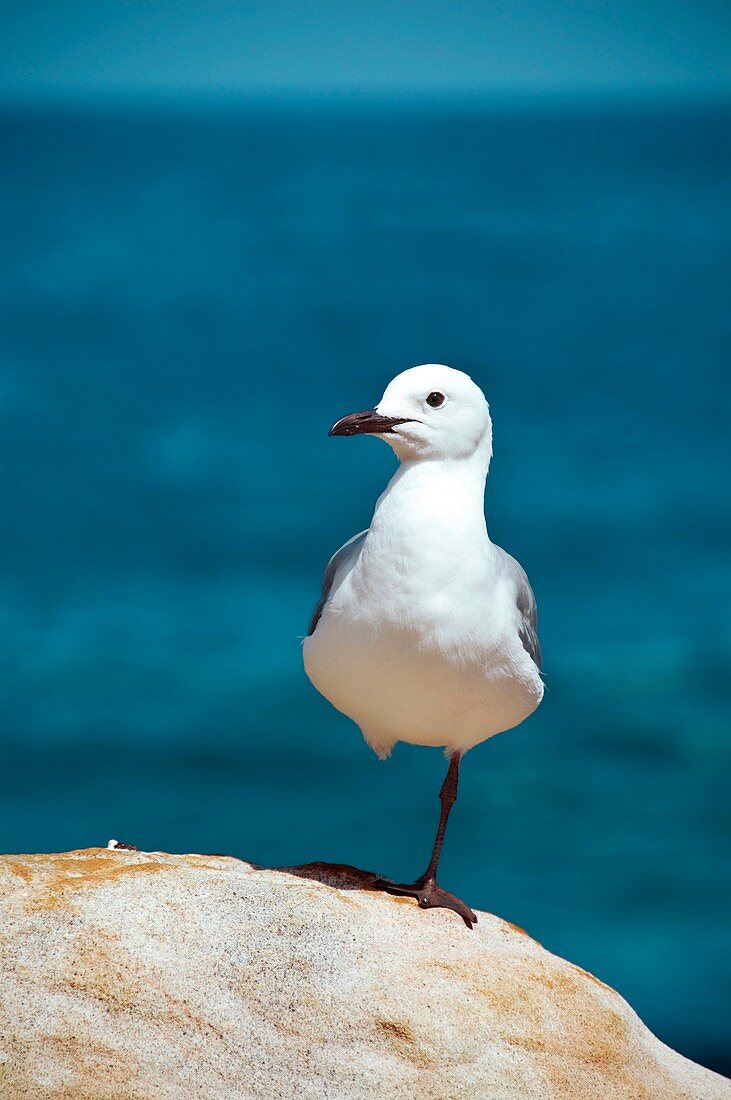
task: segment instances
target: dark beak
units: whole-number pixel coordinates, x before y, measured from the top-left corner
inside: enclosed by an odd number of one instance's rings
[[[380,415],[376,410],[367,410],[350,414],[338,420],[329,431],[329,436],[351,436],[359,434],[391,434],[395,426],[409,422],[407,418],[392,417]]]

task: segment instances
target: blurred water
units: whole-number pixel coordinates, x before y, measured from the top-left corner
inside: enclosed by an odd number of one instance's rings
[[[335,859],[404,878],[420,871],[430,845],[443,764],[440,754],[402,746],[380,765],[352,725],[317,696],[301,672],[299,646],[328,554],[366,522],[394,464],[388,449],[374,441],[326,439],[327,427],[339,415],[374,403],[391,375],[419,361],[444,361],[471,373],[488,393],[495,421],[495,455],[486,503],[491,534],[526,564],[538,596],[548,692],[537,716],[469,755],[443,863],[443,881],[477,906],[492,909],[618,988],[662,1038],[701,1062],[723,1066],[723,989],[728,987],[728,738],[731,614],[727,567],[731,216],[727,199],[729,112],[723,109],[450,110],[416,107],[168,113],[6,111],[2,118],[2,265],[0,677],[3,723],[0,848],[54,850],[124,838],[148,848],[229,852],[266,864]]]

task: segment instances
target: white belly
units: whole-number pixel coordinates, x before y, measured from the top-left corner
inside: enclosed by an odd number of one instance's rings
[[[444,630],[428,630],[352,617],[336,605],[326,610],[314,634],[304,642],[304,662],[307,673],[316,688],[339,710],[358,723],[367,741],[379,755],[387,755],[396,741],[444,747],[449,751],[464,751],[497,733],[514,727],[536,709],[543,695],[543,685],[533,663],[516,638],[506,645],[506,638],[483,638],[478,646],[474,638],[458,646]]]

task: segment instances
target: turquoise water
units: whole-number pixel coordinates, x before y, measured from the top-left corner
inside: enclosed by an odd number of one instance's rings
[[[619,989],[660,1037],[699,1061],[724,1066],[723,995],[728,986],[728,743],[731,646],[728,471],[731,213],[727,199],[729,111],[719,108],[478,109],[334,107],[176,113],[42,111],[3,114],[0,442],[0,688],[2,695],[1,849],[54,850],[123,838],[144,847],[233,853],[260,863],[344,861],[402,878],[422,870],[431,841],[444,762],[437,752],[400,746],[386,765],[375,760],[354,727],[316,695],[301,671],[299,647],[329,553],[366,524],[394,460],[377,441],[327,439],[334,418],[374,402],[393,373],[420,361],[444,361],[471,373],[488,394],[495,422],[495,454],[486,502],[490,534],[525,563],[538,597],[547,691],[541,710],[520,728],[470,753],[444,854],[443,882],[476,906],[495,911]]]

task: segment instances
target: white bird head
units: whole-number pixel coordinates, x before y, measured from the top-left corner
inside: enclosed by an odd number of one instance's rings
[[[440,364],[428,364],[411,368],[396,376],[388,385],[381,400],[375,408],[343,417],[330,429],[330,435],[370,434],[383,438],[393,449],[401,460],[468,458],[478,453],[488,464],[492,451],[492,427],[488,404],[481,390],[465,373]]]

